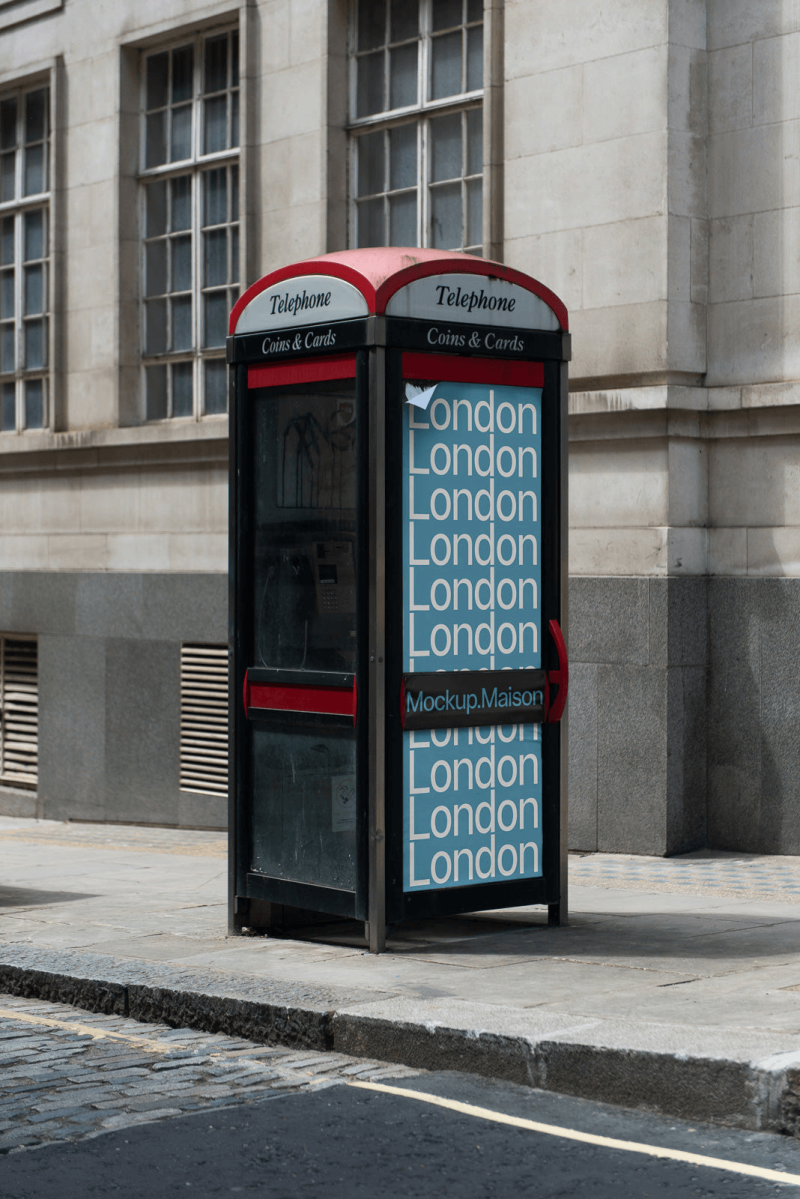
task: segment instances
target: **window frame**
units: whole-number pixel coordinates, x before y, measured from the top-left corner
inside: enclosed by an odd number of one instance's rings
[[[139,144],[136,182],[138,193],[139,350],[139,398],[142,424],[152,425],[179,420],[201,421],[227,418],[227,386],[225,406],[218,411],[206,411],[206,362],[225,362],[225,343],[212,347],[203,346],[204,298],[209,291],[227,292],[232,305],[242,290],[242,216],[241,171],[242,150],[241,103],[241,36],[238,23],[227,22],[222,26],[194,31],[142,49],[139,58]],[[167,229],[163,235],[147,238],[146,203],[147,186],[162,179],[169,189],[171,180],[187,175],[190,180],[190,220],[186,231],[191,239],[191,284],[188,292],[191,302],[191,348],[147,353],[146,335],[146,256],[148,243],[162,238],[169,242],[177,232]],[[189,156],[148,167],[146,163],[147,147],[147,61],[162,53],[170,55],[166,105],[148,111],[168,111],[166,150],[169,155],[173,105],[170,95],[174,51],[187,46],[192,46],[191,127]],[[223,223],[237,247],[238,263],[232,263],[232,252],[228,253],[229,265],[235,266],[238,278],[219,285],[206,285],[203,268],[203,232],[210,227],[203,223],[203,177],[212,170],[225,169],[228,211],[231,212],[231,173],[237,172],[238,215]],[[219,95],[238,98],[238,145],[203,153],[204,102]],[[229,49],[226,87],[221,91],[203,92],[205,43],[226,35]],[[166,368],[166,415],[148,417],[147,368],[159,366]],[[174,414],[173,366],[191,362],[192,413]],[[226,105],[226,136],[231,137],[233,122],[233,100]],[[230,49],[235,42],[238,56],[237,81],[233,82]],[[176,291],[162,293],[169,312]]]

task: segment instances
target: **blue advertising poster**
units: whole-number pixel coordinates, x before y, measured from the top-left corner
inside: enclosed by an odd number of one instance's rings
[[[469,671],[537,668],[541,665],[540,576],[540,471],[541,388],[440,383],[416,397],[417,388],[407,384],[407,394],[428,407],[404,403],[403,468],[404,672]],[[404,731],[404,891],[409,892],[542,876],[541,780],[541,739],[538,725],[514,724],[504,726]]]

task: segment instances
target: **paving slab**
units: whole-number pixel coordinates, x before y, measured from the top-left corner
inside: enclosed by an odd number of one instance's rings
[[[410,924],[394,929],[385,954],[373,956],[349,925],[287,938],[226,936],[226,843],[218,833],[0,818],[0,990],[12,995],[71,1003],[87,1011],[256,1041],[393,1062],[407,1067],[459,1069],[580,1096],[745,1127],[798,1133],[800,1115],[800,859],[708,852],[661,860],[603,853],[570,858],[570,926],[553,930],[542,907],[520,908]]]

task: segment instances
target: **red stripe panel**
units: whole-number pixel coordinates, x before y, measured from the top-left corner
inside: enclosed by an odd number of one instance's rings
[[[352,716],[355,723],[357,704],[357,694],[355,686],[351,689],[336,687],[316,687],[290,684],[280,685],[251,683],[248,687],[248,709],[267,709],[281,711]]]
[[[354,353],[348,354],[325,355],[299,361],[276,363],[263,366],[252,366],[248,368],[248,388],[272,387],[340,379],[356,378],[356,358]]]
[[[402,360],[404,379],[438,380],[443,382],[474,383],[515,386],[542,387],[544,383],[544,369],[542,363],[482,359],[447,355],[410,352],[404,352]]]

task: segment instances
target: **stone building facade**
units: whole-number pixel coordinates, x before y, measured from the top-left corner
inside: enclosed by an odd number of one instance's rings
[[[79,0],[0,0],[0,811],[56,817],[219,827],[225,824],[224,729],[220,723],[227,630],[227,437],[223,315],[241,288],[280,264],[349,246],[388,242],[481,252],[538,277],[563,298],[571,313],[570,486],[570,844],[577,849],[663,854],[700,846],[800,854],[800,223],[800,8],[779,0],[573,0],[565,9],[542,0],[139,0],[135,5]]]

